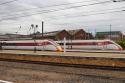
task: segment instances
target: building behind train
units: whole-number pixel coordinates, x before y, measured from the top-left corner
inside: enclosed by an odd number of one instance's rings
[[[86,30],[80,29],[76,29],[74,30],[60,30],[56,31],[46,32],[43,34],[43,38],[42,36],[42,32],[41,34],[38,30],[36,33],[26,35],[20,34],[9,34],[11,33],[5,34],[0,34],[0,40],[10,40],[21,39],[19,40],[24,39],[52,39],[56,41],[59,40],[63,40],[64,38],[64,37],[68,40],[85,40],[100,39],[98,40],[102,39],[100,40],[105,39],[109,39],[115,41],[120,41],[125,39],[125,35],[122,35],[124,34],[120,31],[114,31],[100,32],[96,32],[94,36],[92,33],[88,32],[84,31]]]

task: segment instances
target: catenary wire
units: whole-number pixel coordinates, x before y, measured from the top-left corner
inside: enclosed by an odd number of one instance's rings
[[[19,0],[10,0],[12,1],[8,1],[6,2],[0,3],[0,5],[4,5],[10,3],[17,1]]]
[[[72,17],[73,19],[74,17],[83,17],[83,16],[98,15],[98,14],[107,14],[107,13],[120,13],[120,12],[124,12],[125,10],[110,11],[110,12],[101,12],[101,13],[89,14],[89,15],[79,15],[79,16],[74,16]],[[0,21],[3,21],[3,20],[8,20],[8,19],[19,18],[19,17],[27,17],[28,16],[36,15],[36,14],[33,14],[31,15],[31,14],[30,15],[23,15],[18,17],[18,16],[17,17],[4,18],[4,19],[0,19]],[[47,12],[44,12],[44,13],[47,13]],[[38,14],[38,13],[37,13]],[[41,14],[41,13],[40,14]]]
[[[47,11],[43,12],[43,11],[32,14],[27,15],[17,16],[15,18],[15,14],[14,17],[11,17],[0,19],[0,21],[10,19],[21,17],[25,17],[39,14],[49,13],[58,11],[65,10],[69,9],[82,7],[85,6],[94,5],[98,4],[102,4],[110,2],[111,1],[107,1],[103,2],[95,3],[85,5],[75,6],[63,8],[52,10]]]
[[[94,5],[103,4],[110,2],[112,2],[108,0],[108,1],[99,2],[87,4],[76,6],[67,7],[63,8],[59,8],[58,11],[65,10],[69,9],[82,7]],[[49,11],[54,10],[56,9],[51,9],[47,10],[37,11],[38,12],[43,12],[41,11],[45,12],[43,11]],[[10,16],[15,15],[13,16],[18,15],[20,14],[9,14],[7,15],[3,15],[5,16],[9,16],[12,15]],[[24,13],[22,12],[15,12],[18,13]],[[38,6],[37,10],[39,8]],[[50,5],[49,7],[51,7]],[[59,6],[59,5],[58,4],[58,6]],[[52,5],[52,7],[53,7],[53,6]],[[43,8],[44,8],[44,7],[43,6]],[[46,8],[46,7],[45,6],[45,8]],[[27,12],[27,11],[26,10],[26,12]]]
[[[87,13],[88,16],[89,16],[89,13],[93,12],[92,13],[99,13],[100,12],[101,13],[102,11],[105,13],[106,11],[111,10],[111,11],[113,10],[116,11],[116,9],[122,9],[122,8],[125,8],[125,7],[119,7],[119,8],[104,9],[104,10],[99,10],[99,11],[80,12],[80,13]],[[56,21],[59,18],[60,19],[59,17],[62,17],[65,18],[67,16],[69,18],[74,17],[69,14],[68,15],[60,15],[60,16],[58,16],[58,18],[57,18],[57,16],[48,17],[49,18],[55,19]],[[64,17],[64,16],[66,16]],[[110,12],[110,11],[109,11]],[[80,16],[80,15],[79,15]],[[69,17],[68,16],[69,16]],[[75,16],[74,16],[75,17]],[[76,17],[77,17],[77,16]]]

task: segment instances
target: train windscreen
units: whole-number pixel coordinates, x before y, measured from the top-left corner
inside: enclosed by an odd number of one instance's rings
[[[60,45],[59,44],[52,40],[48,40],[50,41],[56,46]]]

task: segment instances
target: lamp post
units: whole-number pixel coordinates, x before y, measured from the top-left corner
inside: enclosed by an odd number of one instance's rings
[[[44,27],[44,22],[42,20],[42,39],[43,39]]]
[[[110,39],[111,41],[111,37],[112,33],[111,35],[111,29],[112,25],[110,23]]]
[[[125,0],[111,0],[114,2],[121,2],[125,1]]]

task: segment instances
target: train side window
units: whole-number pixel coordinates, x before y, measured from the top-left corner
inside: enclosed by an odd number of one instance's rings
[[[97,43],[95,42],[93,42],[93,45],[97,45]]]
[[[14,46],[16,44],[14,43],[8,43],[5,42],[1,43],[1,45],[6,46]]]
[[[6,44],[6,42],[3,42],[2,45],[5,46]]]

